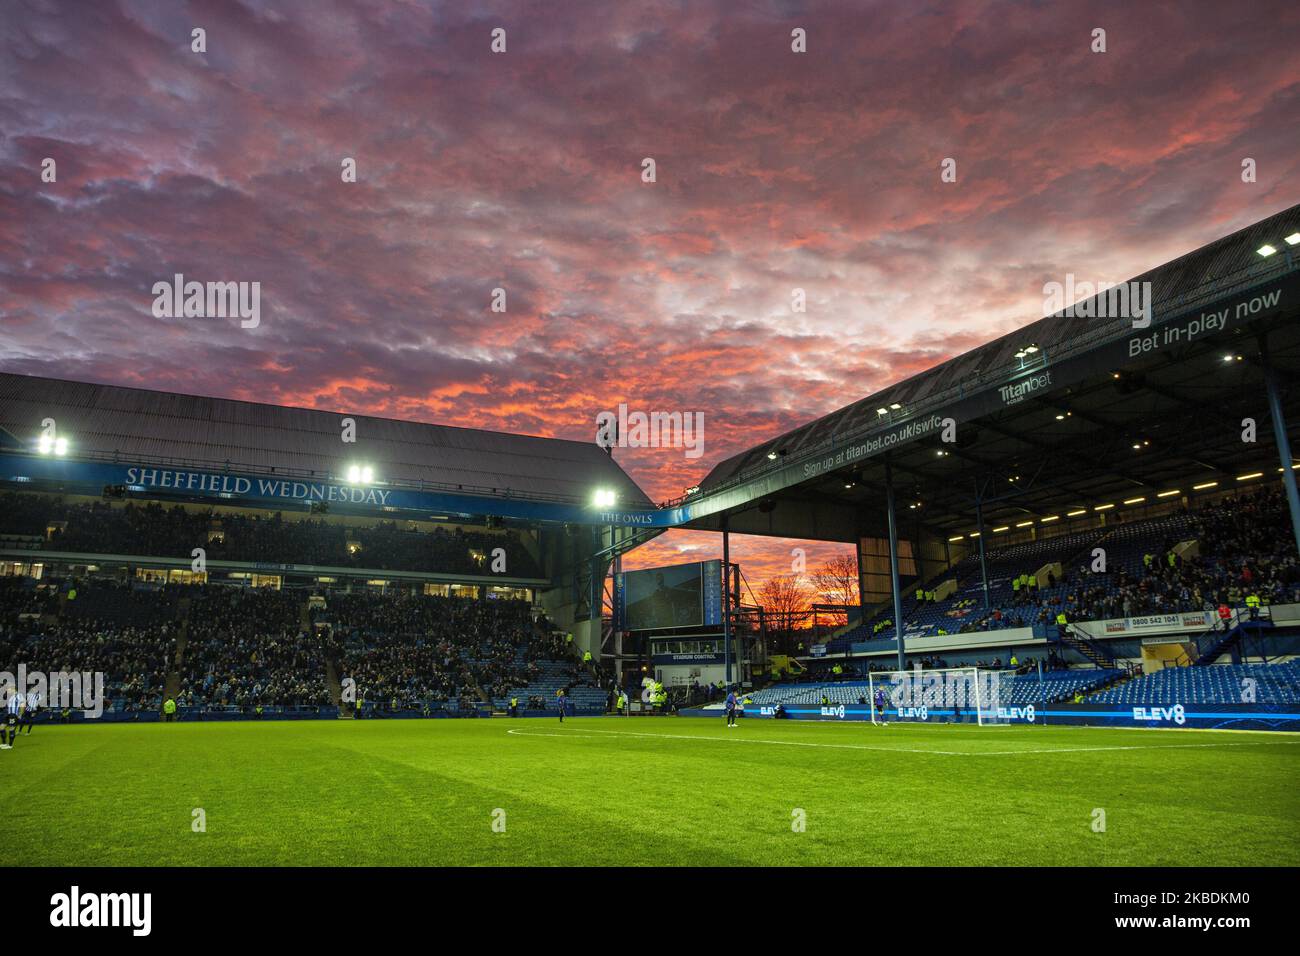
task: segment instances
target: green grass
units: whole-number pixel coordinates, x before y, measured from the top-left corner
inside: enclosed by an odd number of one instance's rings
[[[504,719],[43,726],[0,755],[0,850],[7,863],[23,865],[518,865],[559,864],[824,865],[1299,865],[1300,861],[1300,736],[1209,732],[847,724],[747,720],[728,732],[720,718],[590,718],[565,721]],[[207,832],[192,832],[193,809],[206,811]],[[806,812],[806,832],[792,832],[793,809]],[[1105,810],[1106,832],[1092,832],[1094,808]],[[506,832],[492,832],[492,812],[505,810]]]

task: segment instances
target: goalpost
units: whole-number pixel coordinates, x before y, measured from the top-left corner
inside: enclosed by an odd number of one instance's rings
[[[1012,705],[1013,675],[1002,671],[976,668],[926,669],[918,667],[907,671],[869,672],[869,704],[873,725],[883,722],[976,723],[982,726],[1004,726],[1010,723],[1008,710]],[[877,691],[884,692],[884,715],[876,709]]]

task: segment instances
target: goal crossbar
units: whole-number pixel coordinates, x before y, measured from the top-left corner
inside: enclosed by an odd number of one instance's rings
[[[918,667],[905,671],[874,671],[869,674],[869,702],[873,724],[887,723],[891,720],[906,722],[968,722],[986,726],[1006,726],[1009,722],[1005,714],[1010,702],[1012,680],[1001,671],[974,667],[939,669],[923,669]]]

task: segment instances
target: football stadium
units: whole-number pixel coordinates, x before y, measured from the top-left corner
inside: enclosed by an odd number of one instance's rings
[[[0,647],[12,720],[0,765],[15,779],[41,781],[40,800],[17,788],[3,795],[8,862],[54,866],[711,865],[1186,866],[1296,866],[1300,750],[1300,504],[1287,422],[1300,421],[1300,206],[1293,206],[1146,273],[1043,318],[716,464],[680,499],[653,504],[602,441],[580,442],[5,373],[0,376]],[[746,599],[743,568],[729,556],[737,535],[845,542],[856,551],[858,601],[829,628],[794,630],[782,646],[767,612]],[[715,534],[723,559],[623,571],[624,556],[674,527]]]
[[[130,937],[175,947],[675,946],[682,930],[728,948],[853,946],[1061,948],[1136,929],[1288,937],[1287,875],[1300,865],[1300,4],[1284,0],[1031,3],[1001,0],[565,0],[10,0],[0,21],[0,840],[9,945],[101,945]]]

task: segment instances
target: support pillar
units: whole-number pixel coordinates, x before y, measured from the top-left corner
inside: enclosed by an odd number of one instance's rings
[[[976,493],[975,497],[979,553],[984,610],[988,611],[990,607],[989,588],[985,552],[985,530],[982,515],[982,495],[978,480],[976,478]]]
[[[891,579],[897,647],[897,670],[906,671],[904,632],[901,592],[899,574],[898,539],[895,509],[895,497],[892,482],[892,471],[888,457],[885,461],[885,475]]]
[[[1283,475],[1283,482],[1288,503],[1292,529],[1298,553],[1300,553],[1300,495],[1297,491],[1297,485],[1285,419],[1283,413],[1276,374],[1269,363],[1266,353],[1261,345],[1261,354],[1275,442],[1278,449]]]

